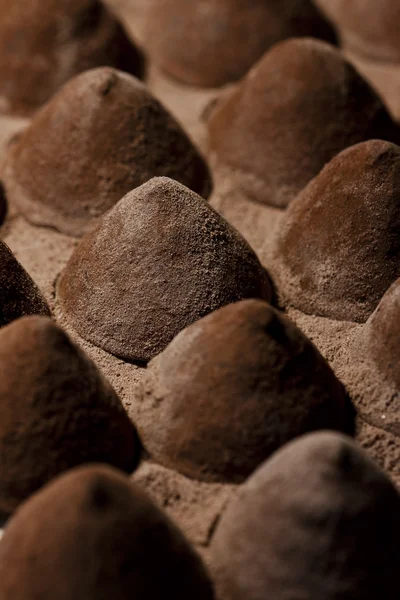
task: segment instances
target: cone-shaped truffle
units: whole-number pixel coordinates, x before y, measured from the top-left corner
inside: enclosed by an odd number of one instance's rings
[[[200,479],[235,482],[242,481],[275,450],[294,437],[316,429],[335,429],[346,431],[351,429],[350,414],[342,385],[314,346],[290,320],[261,300],[246,300],[222,308],[192,325],[178,335],[164,351],[150,362],[137,393],[137,409],[136,422],[142,442],[152,458],[189,476]]]
[[[34,314],[49,315],[50,312],[45,300],[37,287],[28,274],[17,260],[6,244],[0,240],[0,328],[21,317]]]
[[[213,160],[217,166],[227,166],[232,168],[239,187],[256,200],[279,207],[287,206],[312,178],[340,151],[351,145],[371,138],[394,139],[398,131],[377,95],[335,48],[323,42],[309,39],[295,39],[278,44],[260,60],[236,89],[218,103],[209,120],[210,146]]]
[[[224,305],[245,298],[257,297],[269,300],[271,296],[270,280],[255,254],[242,237],[199,196],[179,183],[167,178],[156,178],[128,194],[108,213],[104,216],[96,229],[85,236],[68,263],[61,280],[58,291],[62,307],[72,324],[81,336],[113,354],[129,360],[147,361],[162,350],[176,334],[194,321]]]
[[[379,0],[378,4],[375,0],[325,0],[313,0],[322,10],[338,29],[344,47],[358,55],[371,60],[400,62],[400,40],[399,33],[400,5],[397,0]]]
[[[400,390],[400,280],[397,280],[390,288],[383,297],[377,308],[369,320],[366,326],[366,332],[368,343],[369,354],[377,365],[382,374]]]
[[[213,539],[211,560],[216,567],[218,587],[224,600],[291,600],[295,599],[354,600],[398,599],[400,592],[398,573],[400,550],[400,496],[390,481],[350,439],[337,434],[324,432],[306,436],[286,446],[264,465],[246,482],[224,514]]]
[[[365,321],[373,311],[388,288],[400,275],[400,147],[390,143],[377,140],[371,140],[347,149],[334,158],[312,182],[306,187],[289,208],[277,236],[274,251],[274,272],[279,290],[285,302],[308,313],[344,320]]]
[[[333,31],[310,0],[250,0],[190,0],[159,0],[154,2],[148,18],[144,36],[146,48],[154,62],[171,75],[187,83],[203,86],[218,86],[238,79],[243,76],[268,48],[277,42],[295,36],[312,36],[334,41]]]
[[[161,600],[169,598],[176,600],[214,600],[212,586],[202,562],[181,533],[163,512],[154,505],[142,491],[114,469],[100,465],[75,469],[49,484],[25,503],[10,522],[0,545],[0,598],[55,600],[124,600],[132,599]]]
[[[94,363],[47,317],[32,316],[20,319],[0,330],[0,513],[11,513],[19,503],[60,472],[86,462],[106,462],[127,471],[132,471],[137,464],[140,452],[137,434],[115,392],[100,373]]]
[[[19,206],[24,215],[35,224],[52,226],[67,234],[78,236],[93,228],[94,221],[130,191],[157,175],[167,176],[177,180],[197,192],[206,196],[210,188],[208,169],[196,149],[176,121],[150,93],[142,83],[127,74],[108,68],[90,70],[73,79],[39,112],[10,150],[4,176],[4,182],[8,198]]]
[[[106,65],[113,66],[137,75],[141,75],[143,68],[142,59],[118,23],[108,12],[99,0],[31,0],[23,2],[18,1],[0,0],[0,111],[23,115],[29,115],[47,101],[64,83],[77,74],[90,68]]]

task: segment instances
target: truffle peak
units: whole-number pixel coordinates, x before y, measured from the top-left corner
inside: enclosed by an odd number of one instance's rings
[[[6,598],[53,600],[56,595],[59,599],[92,600],[143,598],[150,600],[162,600],[169,597],[178,600],[213,600],[212,586],[200,559],[181,533],[162,511],[155,506],[142,491],[116,470],[100,465],[77,468],[58,478],[29,499],[20,509],[8,525],[0,546],[0,596]]]
[[[352,428],[350,411],[343,387],[318,351],[294,324],[267,303],[251,299],[226,306],[196,322],[180,333],[165,350],[151,361],[138,388],[135,408],[135,420],[144,446],[153,459],[190,477],[214,481],[241,482],[261,463],[287,441],[306,432],[326,428],[348,431]]]
[[[292,39],[276,45],[257,63],[242,82],[229,94],[221,98],[209,119],[210,149],[215,165],[231,167],[238,186],[249,196],[259,201],[279,207],[286,207],[313,177],[340,151],[352,145],[371,138],[398,139],[398,130],[377,95],[334,46],[314,39]]]
[[[181,184],[168,178],[155,178],[128,194],[102,218],[97,228],[85,237],[72,256],[62,276],[58,290],[58,298],[67,317],[81,336],[111,353],[130,361],[147,361],[165,348],[176,334],[194,321],[224,305],[244,298],[257,297],[269,300],[271,296],[270,280],[255,254],[242,237],[199,196]]]
[[[18,504],[59,473],[85,462],[106,462],[127,471],[132,471],[138,462],[140,450],[137,434],[115,392],[98,370],[94,363],[72,342],[64,332],[47,317],[31,316],[19,319],[0,330],[0,513],[11,514]]]
[[[306,312],[341,320],[366,321],[388,288],[400,275],[400,147],[380,140],[370,140],[347,149],[334,158],[322,171],[298,196],[289,208],[276,237],[271,268],[284,302]]]
[[[218,591],[225,600],[238,600],[242,598],[285,600],[292,599],[294,589],[298,598],[313,598],[357,600],[374,600],[378,597],[394,600],[399,596],[398,575],[398,559],[400,552],[400,496],[391,482],[349,438],[330,432],[321,432],[305,436],[285,446],[255,472],[242,487],[223,515],[212,540],[211,555]]]
[[[140,81],[127,74],[108,67],[103,67],[85,72],[72,79],[38,112],[28,127],[9,148],[4,175],[4,183],[8,198],[19,207],[24,215],[35,224],[51,226],[69,235],[80,236],[92,228],[99,217],[113,206],[128,192],[157,175],[168,176],[179,181],[201,194],[207,195],[211,187],[207,166],[181,127]]]

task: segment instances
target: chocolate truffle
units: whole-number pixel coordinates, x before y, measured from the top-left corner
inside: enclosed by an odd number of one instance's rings
[[[161,510],[156,507],[142,491],[116,470],[105,466],[98,465],[77,468],[58,478],[30,498],[19,510],[8,526],[0,545],[0,597],[18,600],[31,600],[36,597],[45,600],[126,600],[130,599],[163,600],[168,597],[177,600],[214,600],[212,586],[201,560],[178,529]]]
[[[51,226],[69,235],[78,236],[92,228],[96,219],[109,209],[127,193],[157,175],[168,176],[181,182],[200,194],[207,195],[210,185],[208,170],[200,155],[177,122],[137,79],[110,68],[100,68],[83,73],[72,80],[44,107],[38,112],[31,124],[10,148],[4,175],[4,182],[9,200],[15,202],[27,218],[35,224]]]
[[[237,88],[220,99],[210,117],[208,124],[209,128],[211,157],[216,166],[230,167],[239,187],[253,199],[279,207],[286,207],[312,178],[339,152],[347,147],[370,138],[393,139],[398,135],[398,130],[377,95],[345,59],[337,49],[321,41],[309,39],[294,39],[278,44],[259,61]]]
[[[376,61],[400,62],[400,40],[399,33],[400,5],[397,0],[379,0],[379,4],[374,0],[326,0],[314,0],[339,31],[342,43],[346,49],[362,57]]]
[[[68,263],[60,282],[58,294],[62,309],[74,327],[81,336],[109,352],[129,361],[146,361],[164,349],[177,333],[196,320],[224,305],[244,298],[257,297],[269,300],[271,296],[270,280],[255,254],[242,237],[199,196],[179,183],[167,178],[154,178],[147,183],[126,195],[117,205],[102,218],[97,228],[85,236]]]
[[[350,426],[350,413],[343,387],[316,348],[292,322],[268,304],[259,300],[245,300],[222,308],[195,323],[180,333],[163,352],[150,362],[136,394],[137,413],[135,419],[143,445],[153,459],[190,477],[214,481],[241,482],[272,453],[289,440],[304,433],[318,429],[347,430]]]
[[[0,513],[11,513],[19,503],[59,473],[77,465],[87,462],[106,462],[131,472],[137,464],[140,450],[136,432],[116,394],[91,360],[70,340],[66,334],[47,317],[31,316],[17,320],[0,330]]]
[[[384,376],[400,390],[400,278],[388,290],[367,323],[365,328],[368,341],[369,354],[372,358]]]
[[[289,444],[267,461],[249,478],[225,512],[216,530],[211,547],[211,562],[215,565],[217,586],[224,600],[291,600],[295,599],[354,600],[398,599],[400,592],[398,573],[400,550],[400,496],[391,482],[355,444],[344,436],[329,432],[310,434]]]
[[[273,270],[279,290],[285,302],[305,312],[341,320],[366,321],[388,288],[400,275],[400,147],[388,142],[371,140],[345,150],[332,160],[314,180],[302,191],[289,208],[277,234],[273,251],[275,264]]]
[[[49,315],[50,313],[48,306],[39,289],[5,243],[0,240],[0,327],[7,325],[12,321],[21,317],[34,314]]]
[[[4,0],[0,0],[0,108],[2,112],[24,115],[30,115],[49,99],[60,87],[72,77],[81,72],[94,67],[106,65],[116,67],[134,74],[141,74],[143,69],[142,59],[137,50],[127,38],[122,28],[110,14],[99,0],[30,0],[26,2]]]
[[[202,86],[218,86],[238,79],[244,75],[266,50],[278,41],[295,36],[314,36],[334,41],[334,33],[319,11],[310,0],[250,0],[190,0],[157,0],[149,11],[144,34],[145,46],[152,60],[167,73],[186,83]]]

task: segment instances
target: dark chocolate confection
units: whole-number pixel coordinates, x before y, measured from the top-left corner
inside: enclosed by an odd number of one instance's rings
[[[177,333],[196,320],[224,305],[244,298],[255,297],[271,300],[271,287],[269,278],[253,251],[241,236],[199,196],[181,184],[168,178],[155,178],[127,195],[113,209],[103,216],[97,228],[85,236],[68,263],[59,284],[58,295],[62,308],[75,329],[84,338],[113,354],[130,361],[147,361],[165,348]]]
[[[118,23],[98,0],[36,0],[20,1],[0,0],[0,111],[22,115],[29,115],[43,104],[67,81],[76,74],[91,68],[104,65],[113,66],[140,76],[143,71],[143,60]]]
[[[14,320],[27,315],[37,314],[44,315],[51,315],[46,302],[39,289],[5,243],[0,240],[0,328]]]
[[[346,49],[362,57],[376,61],[400,62],[400,38],[399,33],[400,5],[398,0],[350,0],[314,0],[315,4],[325,13],[339,31],[342,43]]]
[[[70,340],[66,334],[47,317],[31,316],[17,320],[0,330],[0,513],[11,513],[18,504],[59,473],[80,464],[87,462],[106,462],[129,472],[135,468],[139,460],[140,448],[136,432],[115,392],[90,359]]]
[[[163,352],[151,361],[139,386],[136,398],[137,412],[135,420],[144,446],[153,459],[190,477],[214,481],[241,482],[272,453],[292,438],[315,429],[334,429],[345,431],[351,428],[349,408],[343,387],[316,348],[292,322],[268,304],[259,300],[246,300],[222,308],[198,321],[180,333]]]
[[[18,600],[111,600],[126,600],[131,599],[162,600],[169,598],[176,600],[214,600],[213,590],[207,573],[200,559],[183,535],[162,511],[156,507],[140,489],[115,470],[103,465],[77,468],[58,478],[29,499],[18,511],[8,525],[0,546],[0,597]]]
[[[293,39],[278,44],[257,63],[243,81],[230,93],[220,99],[209,119],[210,148],[212,160],[219,166],[231,167],[238,186],[251,197],[261,202],[279,207],[286,207],[312,178],[339,152],[347,147],[370,138],[399,139],[398,130],[376,94],[336,48],[318,40],[308,39]]]
[[[211,563],[215,567],[217,586],[224,600],[291,600],[295,599],[354,600],[398,599],[400,592],[398,577],[400,549],[400,496],[388,478],[349,438],[329,432],[322,432],[305,436],[289,444],[262,465],[243,486],[224,514],[213,537],[211,549]]]
[[[31,124],[10,148],[4,175],[4,182],[9,199],[19,206],[24,215],[35,224],[52,226],[69,235],[80,236],[93,227],[96,219],[109,209],[127,193],[157,175],[168,176],[181,182],[200,194],[207,195],[211,186],[207,166],[181,127],[140,81],[126,74],[110,68],[100,68],[83,73],[72,80],[36,115]]]
[[[154,62],[169,74],[187,83],[202,86],[218,86],[241,78],[261,55],[275,43],[284,39],[296,36],[312,36],[334,41],[335,37],[331,28],[310,0],[195,0],[158,0],[150,11],[144,36],[146,49]]]
[[[385,141],[371,140],[345,150],[332,160],[314,180],[302,191],[289,208],[278,232],[274,250],[275,266],[271,265],[280,292],[285,302],[305,312],[341,320],[366,321],[388,288],[400,275],[400,147]]]

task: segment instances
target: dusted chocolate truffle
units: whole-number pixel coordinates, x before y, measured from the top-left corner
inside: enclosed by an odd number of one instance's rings
[[[362,57],[374,60],[400,62],[400,39],[399,34],[400,4],[397,0],[371,0],[325,0],[313,0],[322,10],[338,29],[344,47]]]
[[[137,464],[140,452],[137,434],[116,394],[91,360],[70,340],[66,334],[47,317],[32,316],[20,319],[0,330],[0,513],[11,513],[18,504],[59,473],[77,465],[87,462],[106,462],[131,472]]]
[[[190,326],[179,334],[163,352],[151,361],[139,385],[136,400],[136,423],[144,446],[153,459],[190,477],[216,481],[240,482],[273,452],[292,438],[315,429],[350,429],[350,413],[343,387],[318,351],[297,327],[282,314],[266,303],[258,300],[246,300],[222,308]]]
[[[226,304],[248,297],[271,298],[271,288],[268,276],[254,253],[242,237],[199,196],[179,183],[167,178],[155,178],[128,194],[110,211],[104,216],[95,230],[86,235],[72,256],[63,274],[58,291],[62,309],[81,336],[111,353],[127,360],[146,361],[164,349],[176,334],[194,321]]]
[[[342,320],[365,321],[376,307],[386,290],[400,275],[400,148],[388,142],[372,140],[347,149],[334,158],[312,182],[302,191],[289,208],[277,234],[274,250],[275,266],[271,265],[280,292],[285,302],[305,312]]]
[[[127,38],[122,28],[98,0],[40,0],[18,1],[0,0],[0,111],[28,116],[43,104],[67,81],[75,75],[90,68],[106,65],[113,66],[135,74],[141,74],[143,69],[142,59],[138,52]]]
[[[281,40],[295,36],[314,36],[334,41],[333,31],[310,0],[246,0],[157,0],[149,11],[144,34],[145,47],[154,62],[169,74],[187,83],[202,86],[218,86],[242,77],[269,47]]]
[[[377,95],[335,48],[323,42],[310,39],[293,39],[277,45],[262,58],[233,92],[221,98],[209,119],[210,148],[215,165],[231,167],[238,187],[251,197],[261,202],[279,207],[286,207],[304,187],[338,152],[351,145],[372,138],[393,139],[399,132]]]
[[[109,209],[127,193],[157,175],[164,175],[180,181],[198,193],[206,195],[210,187],[210,179],[206,165],[193,145],[176,121],[150,93],[142,83],[126,74],[107,67],[86,72],[73,79],[36,115],[31,124],[10,148],[4,178],[8,198],[17,204],[26,217],[35,224],[52,226],[69,235],[79,236],[92,228],[96,219]]]
[[[389,289],[383,297],[377,308],[369,320],[366,326],[366,333],[368,340],[368,344],[369,354],[377,365],[384,376],[400,390],[400,279],[398,279]]]
[[[242,487],[224,514],[216,530],[211,547],[211,563],[215,565],[217,586],[224,600],[291,600],[295,599],[354,600],[398,599],[400,592],[398,573],[400,550],[400,496],[390,481],[352,441],[344,436],[328,432],[322,432],[306,436],[286,446],[257,470]]]
[[[5,243],[0,240],[0,327],[7,325],[12,321],[21,317],[34,314],[49,315],[50,313],[48,306],[39,289]]]
[[[31,600],[36,597],[45,600],[123,600],[133,599],[162,600],[169,598],[176,600],[214,600],[212,586],[202,563],[183,535],[162,511],[156,507],[142,491],[114,469],[98,465],[73,469],[45,487],[26,502],[10,522],[0,545],[0,597],[18,600]]]

